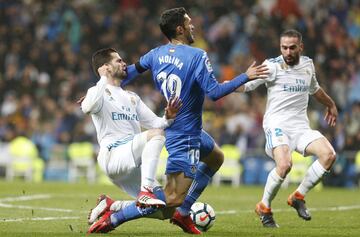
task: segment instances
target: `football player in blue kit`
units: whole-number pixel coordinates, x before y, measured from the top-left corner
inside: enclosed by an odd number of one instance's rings
[[[268,75],[268,68],[263,65],[256,66],[254,61],[246,72],[225,83],[218,83],[214,75],[212,67],[206,52],[201,49],[189,46],[194,42],[194,27],[189,16],[184,8],[173,8],[163,12],[160,19],[160,29],[170,42],[166,44],[153,49],[142,57],[138,62],[127,67],[128,77],[123,81],[123,85],[127,84],[138,75],[146,71],[151,70],[154,82],[157,88],[167,100],[176,97],[181,99],[182,105],[173,124],[165,130],[166,141],[165,145],[169,154],[166,170],[167,180],[164,191],[166,198],[167,209],[177,207],[178,209],[167,212],[163,218],[171,218],[170,221],[182,228],[185,232],[193,234],[201,234],[190,218],[190,208],[206,187],[213,176],[223,163],[224,155],[211,136],[202,129],[202,111],[205,95],[215,101],[234,91],[249,80],[264,78]],[[139,216],[128,216],[124,220],[124,215],[119,211],[120,224],[128,220],[137,218],[153,213],[149,208],[144,208],[144,215]]]

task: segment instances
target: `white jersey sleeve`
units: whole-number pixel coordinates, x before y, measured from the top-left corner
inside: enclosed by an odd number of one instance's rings
[[[311,62],[312,73],[311,82],[309,88],[309,94],[312,95],[317,92],[320,87],[317,80],[316,75],[315,68],[313,62]]]
[[[102,106],[103,102],[103,97],[104,93],[107,83],[107,78],[105,77],[101,77],[99,81],[97,82],[96,86],[89,88],[85,97],[81,104],[81,108],[84,113],[89,114],[94,114],[99,112]]]
[[[137,97],[138,100],[136,110],[139,117],[139,119],[141,126],[147,129],[156,128],[164,129],[171,125],[173,121],[172,119],[167,120],[165,117],[158,117],[140,98],[141,97]]]
[[[267,78],[261,79],[252,80],[248,82],[244,85],[244,91],[246,92],[251,91],[255,89],[262,84],[270,82],[275,80],[276,72],[276,65],[267,60],[266,60],[262,63],[265,64],[269,69],[269,74]]]

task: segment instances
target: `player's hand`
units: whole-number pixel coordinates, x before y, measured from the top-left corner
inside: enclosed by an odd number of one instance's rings
[[[109,65],[106,64],[102,65],[102,66],[98,68],[98,72],[100,76],[107,76],[105,77],[110,78],[110,69]]]
[[[248,76],[249,80],[258,79],[262,79],[266,78],[269,74],[269,69],[266,64],[265,66],[264,64],[256,66],[256,62],[254,61],[249,67],[246,72],[247,76]]]
[[[332,127],[334,127],[336,125],[336,121],[338,114],[338,113],[337,109],[335,105],[334,105],[330,107],[327,107],[327,109],[324,119],[328,124],[329,125]]]
[[[166,108],[165,109],[165,118],[168,119],[175,119],[176,116],[182,105],[182,102],[179,97],[174,97],[169,100]]]

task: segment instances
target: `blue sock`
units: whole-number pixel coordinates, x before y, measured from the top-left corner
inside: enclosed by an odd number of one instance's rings
[[[119,211],[115,212],[111,215],[111,222],[113,227],[116,227],[125,222],[140,218],[151,214],[160,209],[156,208],[149,207],[145,208],[141,208],[136,206],[136,202],[135,201]],[[166,201],[165,199],[165,195],[161,187],[156,187],[153,189],[153,193],[161,200]]]
[[[166,204],[166,199],[165,194],[161,186],[158,186],[153,188],[153,192],[157,198],[165,202]]]
[[[194,203],[199,197],[208,184],[210,180],[212,177],[216,172],[211,170],[205,163],[201,162],[199,162],[197,171],[194,179],[190,187],[187,195],[183,203],[178,209],[179,213],[184,216],[189,214],[191,207]]]

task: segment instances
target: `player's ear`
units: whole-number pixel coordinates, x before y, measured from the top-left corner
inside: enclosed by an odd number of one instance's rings
[[[302,43],[300,43],[300,53],[302,53],[304,49],[304,44]]]
[[[177,26],[176,29],[176,33],[177,35],[181,35],[184,34],[184,28],[181,26]]]

